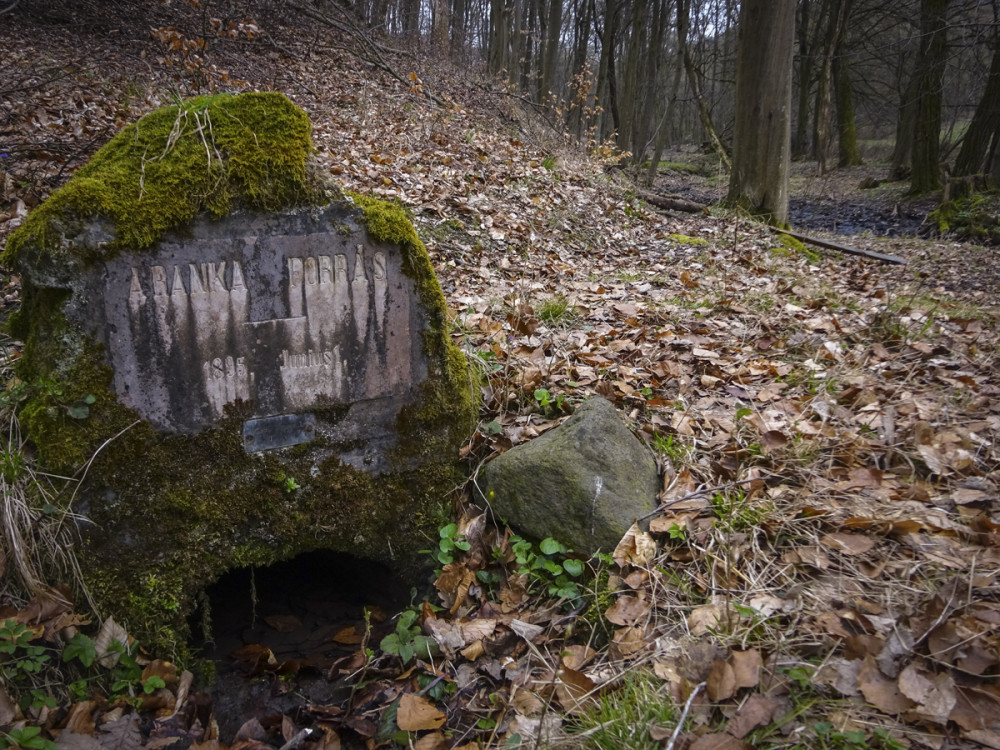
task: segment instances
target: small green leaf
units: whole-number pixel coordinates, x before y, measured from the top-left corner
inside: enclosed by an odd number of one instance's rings
[[[157,690],[166,687],[166,684],[162,677],[155,675],[151,675],[142,683],[144,692],[147,694],[151,694]]]
[[[583,561],[572,559],[568,559],[563,562],[563,569],[570,575],[575,577],[581,575],[585,567]]]
[[[83,400],[85,404],[89,405],[93,405],[96,401],[96,397],[92,394],[88,394]]]
[[[79,420],[86,419],[89,415],[89,406],[82,403],[80,403],[67,407],[67,412],[70,417]]]
[[[562,574],[563,570],[562,566],[551,560],[544,560],[544,568],[554,576],[558,576]]]
[[[96,653],[95,646],[91,638],[81,633],[77,633],[67,644],[62,655],[63,662],[68,662],[75,658],[79,660],[82,665],[86,667],[90,667],[96,659]]]
[[[380,649],[384,652],[390,654],[398,654],[401,647],[401,643],[398,634],[392,633],[383,638],[380,644]]]
[[[555,554],[564,550],[563,545],[550,537],[540,541],[539,547],[542,553],[548,555]]]

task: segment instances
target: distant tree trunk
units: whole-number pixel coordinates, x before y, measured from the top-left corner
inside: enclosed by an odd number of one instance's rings
[[[809,42],[809,12],[811,4],[810,0],[801,0],[798,13],[797,30],[799,45],[798,90],[798,102],[795,134],[792,145],[792,159],[804,158],[808,152],[809,101],[812,76],[812,48]]]
[[[790,164],[790,120],[792,69],[795,25],[795,0],[743,0],[740,11],[737,52],[733,165],[726,202],[767,218],[770,223],[786,225],[788,211],[788,176]]]
[[[490,0],[490,44],[488,62],[488,69],[491,74],[498,75],[506,67],[507,51],[509,44],[509,15],[510,11],[504,0]]]
[[[408,38],[415,40],[419,40],[419,20],[421,0],[404,0],[404,35]]]
[[[576,21],[574,28],[574,51],[570,73],[574,78],[574,84],[571,88],[571,105],[567,119],[567,127],[578,139],[583,137],[585,110],[589,105],[589,100],[593,93],[588,88],[592,82],[588,80],[589,72],[587,65],[587,56],[592,16],[592,3],[587,0],[578,0],[574,14]]]
[[[842,0],[844,4],[844,19],[837,42],[833,60],[833,79],[835,92],[838,136],[839,167],[857,166],[863,163],[858,146],[851,75],[847,50],[847,33],[849,26],[847,20],[850,16],[852,0]]]
[[[598,103],[608,103],[601,117],[601,128],[598,137],[602,139],[617,128],[618,122],[617,101],[615,75],[614,52],[618,10],[620,0],[607,0],[603,29],[598,30],[601,41],[601,52],[596,87]],[[612,116],[613,127],[608,128],[606,123],[608,114]],[[595,13],[594,18],[596,24],[599,14]],[[608,97],[605,101],[605,91]]]
[[[451,39],[451,52],[453,59],[459,59],[463,54],[465,50],[467,40],[468,12],[468,5],[467,0],[454,0],[452,12]]]
[[[668,105],[664,97],[654,95],[660,78],[661,62],[663,52],[666,22],[665,17],[669,11],[669,0],[652,0],[653,12],[648,46],[645,52],[645,74],[637,107],[637,123],[634,136],[636,145],[633,149],[637,165],[641,163],[646,153],[654,144],[663,125]],[[657,162],[662,149],[655,158]]]
[[[549,0],[548,14],[544,55],[540,91],[543,101],[555,87],[555,78],[559,54],[562,23],[563,4],[562,0]]]
[[[513,79],[519,82],[520,91],[529,92],[533,91],[531,84],[534,61],[534,27],[536,16],[535,0],[518,0],[519,10],[516,15],[516,27],[517,53],[514,57],[514,66],[520,66],[520,79]]]
[[[433,48],[440,54],[444,54],[449,48],[449,30],[450,24],[451,8],[449,0],[433,0],[433,22],[431,38]]]
[[[947,52],[946,17],[949,0],[921,0],[921,48],[918,63],[919,72],[911,163],[911,193],[923,193],[941,188],[941,177],[939,161],[939,148],[942,96],[942,84]]]
[[[910,166],[914,135],[917,98],[920,73],[919,69],[915,68],[902,95],[898,111],[895,143],[891,159],[890,176],[894,179],[904,179]]]
[[[690,21],[690,8],[691,0],[678,0],[677,25],[678,47],[698,109],[701,122],[717,154],[727,169],[731,169],[731,162],[728,154],[718,135],[712,121],[711,114],[706,101],[702,94],[700,83],[700,76],[695,66],[688,44],[688,33]]]
[[[817,160],[820,174],[826,172],[826,160],[828,155],[830,142],[830,120],[832,104],[833,74],[834,58],[839,41],[845,34],[847,12],[849,4],[847,0],[826,0],[821,16],[826,22],[820,67],[818,76],[814,125],[813,156]]]
[[[954,166],[953,175],[962,177],[987,174],[996,154],[1000,152],[1000,37],[994,41],[992,61],[985,90],[966,133]]]
[[[629,28],[630,34],[626,52],[623,79],[623,89],[619,104],[621,119],[619,124],[618,143],[620,149],[631,152],[634,158],[642,156],[637,153],[636,137],[641,101],[639,72],[641,65],[640,60],[645,57],[646,32],[645,15],[645,3],[638,0],[633,0],[632,12]],[[649,65],[649,61],[644,59],[645,67]]]

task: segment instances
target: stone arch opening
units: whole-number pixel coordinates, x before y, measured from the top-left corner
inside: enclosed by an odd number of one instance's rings
[[[215,665],[215,680],[210,689],[222,739],[231,739],[245,720],[270,714],[293,713],[307,703],[325,704],[336,702],[330,674],[331,666],[350,658],[361,645],[352,635],[365,633],[365,609],[372,611],[369,642],[376,646],[392,625],[391,618],[411,603],[411,584],[385,565],[342,553],[319,549],[269,566],[234,569],[203,590],[202,603],[191,616],[192,647]],[[267,649],[277,664],[254,664],[254,655],[266,655]],[[282,693],[279,684],[292,675],[296,690]],[[211,628],[205,628],[207,612]]]

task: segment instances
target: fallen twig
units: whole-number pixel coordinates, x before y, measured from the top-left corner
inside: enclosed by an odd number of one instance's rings
[[[647,191],[643,191],[638,194],[641,199],[660,208],[671,210],[675,210],[690,213],[708,213],[708,208],[706,205],[685,199],[678,196],[661,196]]]
[[[867,257],[887,263],[906,265],[906,260],[899,257],[865,250],[803,235],[793,231],[775,228],[775,231],[788,235],[798,240],[812,244],[821,247],[836,250],[848,254]]]
[[[666,750],[672,750],[681,731],[694,699],[702,689],[707,685],[704,681],[697,685],[687,699],[681,715],[678,720],[674,731],[665,749]]]

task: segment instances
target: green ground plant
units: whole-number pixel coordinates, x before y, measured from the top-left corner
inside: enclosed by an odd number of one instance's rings
[[[163,678],[156,675],[143,676],[143,667],[137,659],[138,648],[134,642],[128,646],[113,638],[100,652],[94,639],[80,631],[74,634],[61,649],[41,643],[43,628],[27,626],[13,619],[0,621],[0,679],[25,713],[55,708],[62,698],[53,692],[52,686],[65,686],[74,702],[100,695],[111,704],[137,705],[143,695],[149,695],[166,685]]]
[[[536,307],[536,314],[538,319],[550,327],[568,324],[576,318],[576,311],[566,296],[562,295],[555,295],[542,300]]]
[[[636,670],[626,674],[617,688],[602,692],[591,709],[574,718],[575,725],[570,731],[570,735],[579,735],[577,742],[573,747],[590,750],[660,750],[664,745],[662,739],[654,740],[650,732],[651,726],[672,730],[680,712],[670,698],[667,684],[657,679],[647,671]]]
[[[417,609],[408,609],[399,614],[394,632],[384,637],[380,643],[380,648],[384,653],[397,656],[406,664],[416,657],[426,659],[437,655],[440,650],[437,643],[433,638],[423,635],[418,621],[420,614]]]

